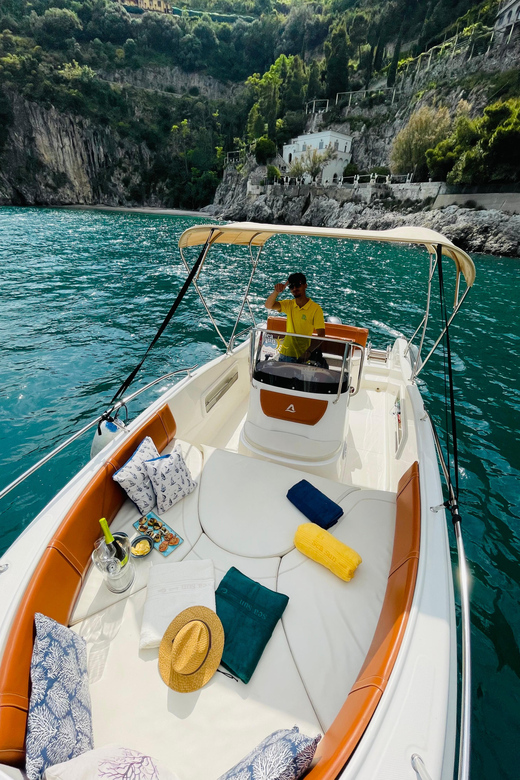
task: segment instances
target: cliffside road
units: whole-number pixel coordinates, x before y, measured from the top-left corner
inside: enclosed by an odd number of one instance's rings
[[[182,94],[177,92],[161,90],[156,88],[142,86],[119,80],[105,78],[98,74],[97,77],[100,81],[111,84],[116,84],[122,87],[139,90],[155,94],[163,95],[168,97],[181,98]]]
[[[437,209],[427,207],[422,210],[420,204],[414,209],[393,210],[400,208],[394,204],[391,210],[379,201],[369,205],[352,201],[342,202],[320,193],[320,188],[302,187],[269,187],[267,193],[259,195],[247,195],[247,177],[232,169],[228,169],[216,193],[214,205],[204,210],[216,218],[243,221],[254,221],[265,223],[294,224],[376,230],[385,230],[404,225],[420,225],[443,233],[458,246],[468,251],[505,256],[520,257],[520,215],[507,213],[493,209],[479,210],[452,205]]]

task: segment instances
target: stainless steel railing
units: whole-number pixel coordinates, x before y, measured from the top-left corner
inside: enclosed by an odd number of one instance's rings
[[[470,736],[471,716],[471,636],[469,586],[469,571],[465,554],[460,519],[453,522],[456,541],[459,566],[460,601],[461,607],[462,658],[461,673],[462,671],[459,754],[458,780],[469,780],[471,740]],[[449,474],[435,426],[431,423],[435,443],[440,463],[450,494],[450,503],[455,504],[456,500]]]
[[[45,456],[11,483],[7,487],[0,491],[0,500],[47,462],[90,429],[97,425],[104,419],[106,414],[111,414],[118,411],[139,395],[158,383],[174,376],[177,374],[187,372],[188,376],[198,365],[191,366],[193,367],[179,369],[164,375],[153,381],[116,403],[102,415],[99,416],[67,439],[61,444]],[[126,430],[126,426],[122,426],[122,430]]]
[[[318,341],[324,344],[326,349],[326,343],[329,342],[344,346],[344,350],[341,362],[337,395],[333,403],[337,403],[341,395],[345,371],[348,363],[348,372],[350,377],[352,374],[352,359],[354,351],[360,351],[360,361],[356,387],[350,387],[350,395],[356,395],[360,388],[365,356],[365,349],[358,343],[351,341],[347,341],[325,336],[305,336],[302,334],[288,334],[284,331],[280,331],[269,329],[262,327],[253,327],[248,329],[251,333],[249,361],[250,375],[250,382],[253,379],[254,367],[258,358],[258,349],[260,345],[256,345],[256,337],[258,333],[261,339],[264,335],[273,336],[279,338],[285,338],[286,335],[296,338],[304,338],[313,341]],[[243,331],[239,336],[247,332]]]

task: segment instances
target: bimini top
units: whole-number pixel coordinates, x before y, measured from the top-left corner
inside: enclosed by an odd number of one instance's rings
[[[475,266],[470,257],[443,235],[427,228],[412,226],[397,227],[391,230],[377,231],[353,230],[337,228],[275,225],[246,222],[238,223],[223,225],[198,225],[185,230],[179,240],[179,248],[204,245],[210,236],[210,244],[218,244],[263,246],[268,239],[276,235],[289,235],[328,238],[414,244],[425,246],[429,252],[435,253],[437,245],[441,245],[443,255],[452,259],[455,263],[457,270],[463,274],[468,287],[472,286],[475,279]]]

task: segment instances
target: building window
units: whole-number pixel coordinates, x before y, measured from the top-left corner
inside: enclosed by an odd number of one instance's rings
[[[289,153],[288,162],[291,163],[292,161],[292,153]]]
[[[339,141],[336,140],[334,143],[334,149],[337,150],[339,149]]]
[[[319,148],[320,150],[323,149],[324,143],[323,145],[323,140],[320,140],[319,144]]]
[[[308,146],[304,143],[302,146],[302,151],[306,151],[307,147]]]

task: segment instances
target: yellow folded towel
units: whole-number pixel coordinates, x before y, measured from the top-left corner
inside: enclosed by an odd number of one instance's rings
[[[362,559],[357,552],[340,541],[329,532],[313,523],[304,523],[297,528],[294,541],[296,548],[303,554],[326,567],[333,573],[344,581],[349,581],[353,576],[358,565],[362,563]]]

